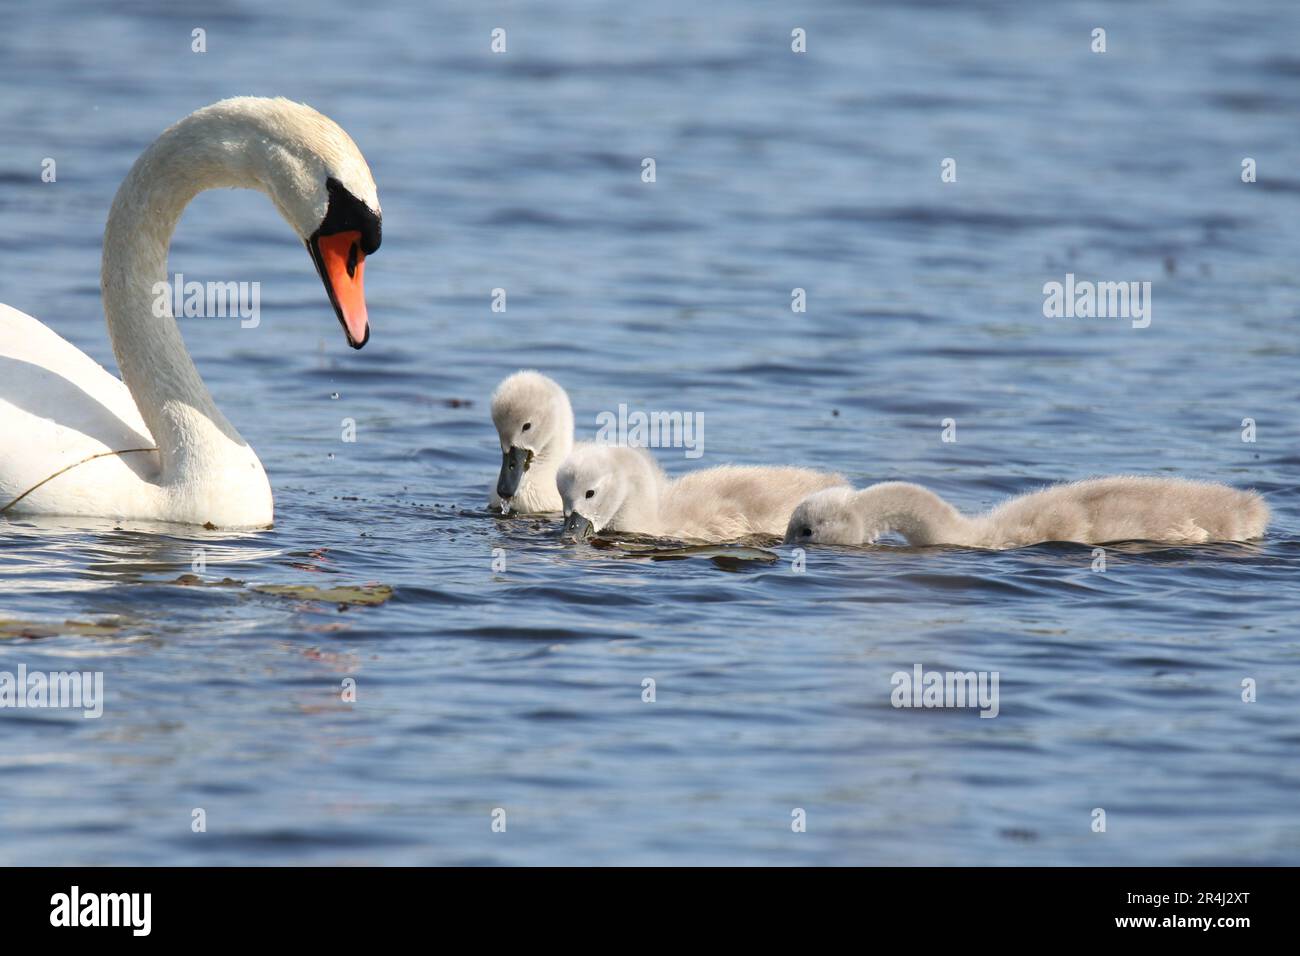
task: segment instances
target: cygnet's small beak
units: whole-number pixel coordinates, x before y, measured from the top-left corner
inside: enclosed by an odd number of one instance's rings
[[[511,498],[517,493],[525,472],[528,470],[535,454],[530,450],[512,446],[509,450],[503,453],[502,464],[497,483],[497,495],[503,502]]]
[[[561,532],[561,537],[575,541],[583,541],[589,539],[594,534],[594,526],[590,520],[574,510],[567,516]]]

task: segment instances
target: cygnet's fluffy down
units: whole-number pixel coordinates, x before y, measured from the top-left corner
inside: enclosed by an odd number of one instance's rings
[[[557,469],[572,449],[574,440],[574,417],[566,391],[555,381],[535,371],[525,370],[514,373],[502,381],[492,396],[491,415],[498,434],[502,453],[502,464],[496,485],[489,497],[490,508],[525,514],[557,512],[562,509],[555,479]]]
[[[1115,476],[1062,484],[1010,499],[984,515],[966,516],[937,495],[918,485],[900,482],[881,483],[861,490],[833,489],[811,495],[794,510],[785,534],[788,543],[869,544],[888,533],[899,532],[913,545],[952,545],[996,549],[1013,548],[1051,541],[1097,544],[1129,539],[1175,544],[1197,544],[1214,541],[1245,541],[1263,536],[1269,520],[1269,508],[1257,492],[1238,490],[1222,484],[1174,478]]]
[[[754,535],[781,535],[796,504],[815,491],[845,484],[841,476],[797,467],[723,466],[696,471],[674,480],[667,477],[645,449],[585,443],[579,443],[558,471],[557,482],[566,518],[565,533],[580,538],[599,532],[637,533],[659,537],[716,543],[742,539]]]

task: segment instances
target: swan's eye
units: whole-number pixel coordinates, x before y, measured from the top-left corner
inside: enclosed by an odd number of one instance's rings
[[[585,497],[588,499],[593,498],[595,494],[594,490],[588,490],[586,492]]]
[[[522,427],[521,431],[525,432],[529,431],[531,427],[531,423],[525,423]]]
[[[812,533],[812,529],[806,526],[801,529],[800,535],[804,537],[810,537]]]

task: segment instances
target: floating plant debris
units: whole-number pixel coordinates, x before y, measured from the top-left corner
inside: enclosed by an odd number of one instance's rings
[[[586,542],[600,549],[620,552],[628,557],[643,558],[658,561],[687,560],[698,558],[708,559],[723,570],[742,570],[755,565],[772,565],[780,559],[775,552],[763,548],[745,545],[719,545],[715,544],[687,545],[676,543],[667,543],[653,539],[606,539],[597,537]]]
[[[353,605],[374,606],[383,604],[391,598],[394,592],[390,585],[372,584],[324,588],[310,585],[254,585],[251,589],[256,592],[301,600],[315,601],[349,606]]]
[[[91,636],[109,636],[119,634],[124,627],[118,622],[88,622],[69,620],[61,622],[40,622],[11,619],[0,619],[0,639],[11,639],[22,638],[33,639],[68,635]]]

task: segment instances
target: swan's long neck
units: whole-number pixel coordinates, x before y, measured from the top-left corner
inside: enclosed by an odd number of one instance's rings
[[[248,148],[257,138],[251,123],[243,131],[228,116],[213,121],[200,112],[170,128],[138,159],[115,196],[105,230],[101,285],[109,335],[121,373],[160,451],[165,481],[242,449],[251,454],[243,440],[217,408],[188,353],[171,310],[170,295],[155,293],[156,283],[168,282],[167,259],[171,236],[186,205],[201,190],[220,187],[264,187],[258,167],[265,159],[265,146]]]
[[[851,505],[864,522],[868,543],[889,532],[901,533],[911,545],[954,544],[973,544],[978,532],[977,524],[928,489],[909,483],[889,482],[871,486],[854,494]]]

